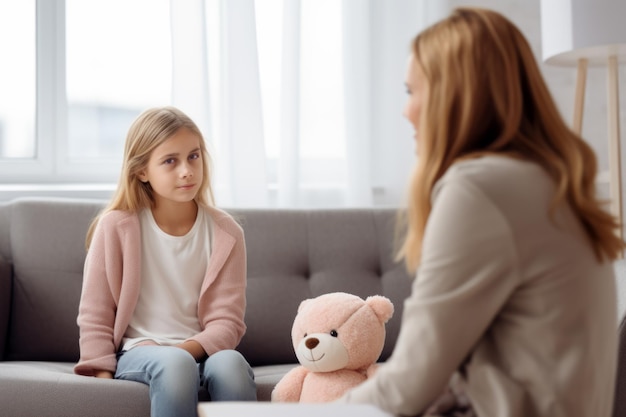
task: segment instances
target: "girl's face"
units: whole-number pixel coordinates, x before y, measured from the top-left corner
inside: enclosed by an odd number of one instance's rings
[[[183,126],[160,145],[152,151],[147,167],[139,173],[139,179],[143,182],[149,182],[153,190],[155,199],[157,204],[168,201],[170,202],[185,203],[194,199],[200,188],[203,176],[202,152],[200,146],[200,137]]]
[[[414,138],[417,142],[416,145],[419,145],[419,138],[418,136],[421,113],[427,99],[427,83],[424,75],[420,67],[412,55],[409,59],[405,81],[408,97],[404,110],[404,115],[412,125],[414,129]]]

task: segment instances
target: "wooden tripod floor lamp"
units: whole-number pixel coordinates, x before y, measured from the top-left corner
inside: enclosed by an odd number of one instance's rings
[[[548,64],[562,66],[577,66],[577,76],[572,130],[581,135],[582,128],[587,69],[589,65],[607,66],[608,150],[609,164],[608,177],[610,189],[611,211],[622,224],[622,196],[619,104],[618,67],[620,61],[626,60],[626,26],[623,22],[626,12],[626,0],[541,0],[541,24],[543,59]],[[617,232],[623,238],[623,227]],[[606,177],[608,173],[602,172],[599,177]]]

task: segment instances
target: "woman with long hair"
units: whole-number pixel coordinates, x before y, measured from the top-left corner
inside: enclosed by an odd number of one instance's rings
[[[445,19],[427,28],[414,39],[406,79],[409,97],[404,114],[414,127],[418,158],[410,187],[406,219],[407,230],[399,255],[416,275],[410,296],[405,301],[401,331],[392,356],[371,379],[346,394],[340,401],[371,403],[399,415],[431,414],[495,416],[611,416],[617,353],[617,316],[613,262],[623,251],[626,243],[615,234],[620,226],[599,201],[594,184],[596,177],[596,158],[590,147],[564,123],[545,83],[527,41],[517,27],[498,12],[474,8],[459,8]]]

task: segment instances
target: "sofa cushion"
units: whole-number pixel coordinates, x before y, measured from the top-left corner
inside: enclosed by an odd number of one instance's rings
[[[0,256],[10,263],[11,262],[10,249],[10,219],[12,210],[11,210],[13,202],[4,202],[0,204]]]
[[[2,388],[0,392],[1,416],[61,416],[65,417],[104,416],[150,416],[149,390],[147,385],[131,381],[104,379],[74,375],[72,363],[32,362],[0,362],[0,369],[2,376]]]
[[[12,275],[11,266],[7,260],[5,260],[0,254],[0,361],[4,358],[5,347],[7,342],[7,334],[10,317],[11,301],[11,291]]]
[[[102,415],[129,416],[150,415],[149,389],[147,385],[133,381],[98,379],[73,374],[73,363],[18,361],[0,363],[0,372],[2,376],[2,390],[0,390],[0,416],[52,416],[77,417]],[[258,401],[270,401],[273,388],[283,375],[291,369],[294,365],[278,365],[254,368]],[[199,401],[206,401],[210,399],[206,390],[199,390]]]
[[[89,224],[101,206],[90,201],[75,201],[70,204],[61,200],[32,201],[26,198],[16,202],[12,209],[10,230],[13,271],[12,308],[6,356],[8,360],[76,361],[78,357],[78,330],[76,320],[82,283],[82,272],[85,255],[84,238]]]
[[[271,401],[271,393],[276,385],[288,371],[298,365],[296,364],[284,364],[282,365],[276,365],[258,366],[253,368],[255,376],[255,381],[257,388],[257,401]]]

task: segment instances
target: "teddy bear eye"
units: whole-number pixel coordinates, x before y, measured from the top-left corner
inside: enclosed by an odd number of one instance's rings
[[[332,330],[331,329],[330,334],[333,337],[337,337],[338,335],[337,331],[336,330]]]
[[[308,333],[304,333],[304,336],[302,337],[306,338],[308,335]]]

